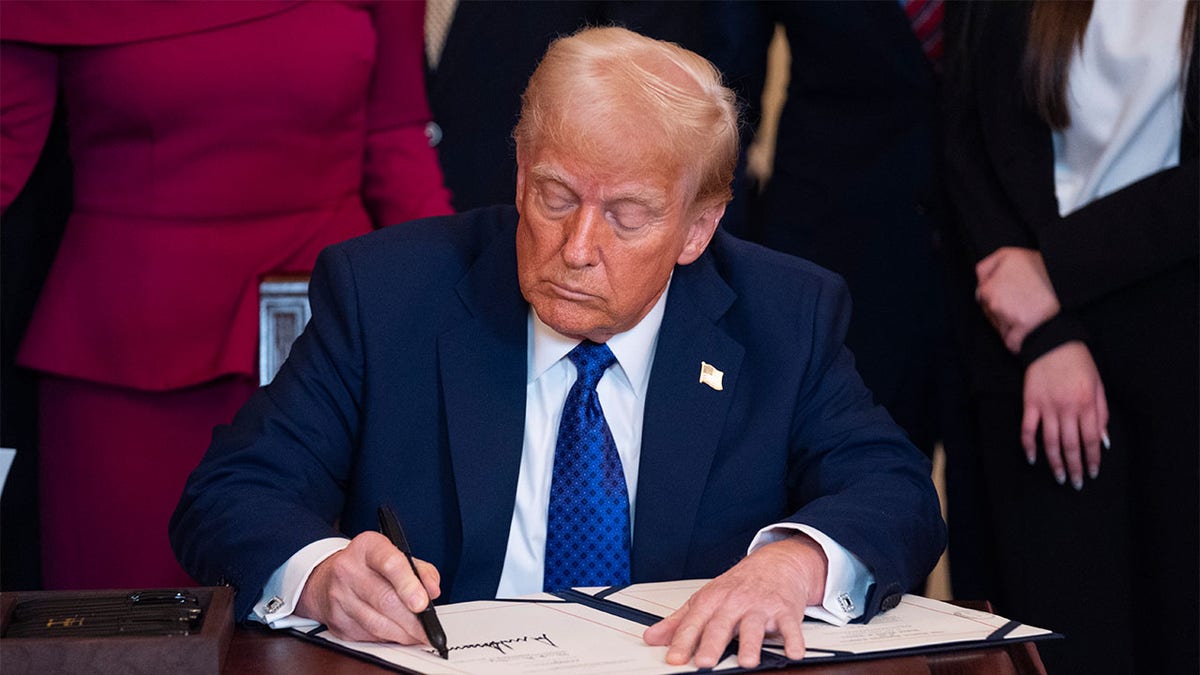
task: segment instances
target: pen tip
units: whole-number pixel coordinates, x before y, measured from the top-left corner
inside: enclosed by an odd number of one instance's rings
[[[448,649],[444,648],[442,648],[438,650],[439,654],[443,659],[448,660]]]

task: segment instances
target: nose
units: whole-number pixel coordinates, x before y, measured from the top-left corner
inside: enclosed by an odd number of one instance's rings
[[[605,221],[602,209],[588,206],[577,209],[565,225],[564,232],[565,238],[562,248],[563,259],[569,267],[579,268],[597,265],[600,261],[600,243],[602,238],[608,231],[608,225]]]

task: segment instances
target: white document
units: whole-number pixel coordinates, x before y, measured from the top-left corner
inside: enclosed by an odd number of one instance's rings
[[[694,672],[692,666],[669,666],[665,661],[667,648],[647,646],[641,638],[646,626],[581,604],[559,601],[478,601],[438,607],[438,616],[448,638],[449,660],[443,660],[429,647],[342,641],[326,633],[316,635],[335,644],[407,669],[430,675],[507,675],[529,673],[629,674],[648,674]],[[730,656],[718,668],[736,667],[736,659]]]
[[[968,609],[932,599],[906,594],[896,608],[877,615],[868,623],[836,626],[807,618],[803,625],[807,659],[908,650],[934,646],[979,642],[1021,641],[1054,634],[1048,630],[1022,624],[991,613]],[[608,600],[664,617],[679,607],[707,581],[703,580],[685,580],[674,582],[635,585],[604,596]],[[783,655],[781,642],[768,640],[769,651]]]
[[[1053,634],[1048,630],[1022,624],[991,613],[964,608],[924,597],[905,594],[896,608],[875,616],[867,624],[849,624],[841,627],[806,621],[803,628],[807,647],[812,656],[847,654],[867,654],[877,652],[905,650],[931,646],[978,642],[1020,641]]]
[[[551,673],[654,675],[695,671],[692,666],[671,666],[665,663],[666,647],[647,646],[641,637],[651,616],[665,617],[683,604],[708,580],[686,580],[632,585],[623,589],[587,588],[565,593],[566,601],[544,594],[517,600],[481,601],[438,606],[438,616],[448,638],[449,660],[443,660],[430,647],[342,641],[325,632],[304,634],[404,669],[430,675],[505,675]],[[878,615],[866,624],[850,624],[840,627],[813,620],[805,620],[806,660],[847,660],[873,655],[985,646],[1057,636],[1050,631],[1021,624],[999,616],[917,596],[905,595],[896,608]],[[761,668],[781,667],[787,663],[780,643],[767,640]],[[736,669],[736,656],[727,656],[713,671]]]
[[[632,585],[614,592],[608,592],[604,589],[578,589],[586,593],[658,616],[665,617],[680,607],[698,590],[710,580],[706,579],[690,579],[685,580]]]

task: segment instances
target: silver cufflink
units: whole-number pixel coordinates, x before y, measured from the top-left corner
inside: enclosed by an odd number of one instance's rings
[[[849,594],[841,593],[837,599],[839,604],[843,612],[850,615],[854,610],[854,604],[852,600],[848,595]]]

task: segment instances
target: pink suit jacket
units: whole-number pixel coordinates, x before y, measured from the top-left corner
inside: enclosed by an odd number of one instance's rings
[[[257,337],[257,284],[268,273],[310,271],[321,248],[377,227],[451,211],[436,157],[423,132],[430,116],[424,95],[422,41],[423,2],[289,2],[214,3],[5,3],[2,51],[3,124],[2,207],[6,207],[26,180],[47,133],[58,89],[63,92],[74,172],[75,208],[19,354],[21,365],[57,375],[153,391],[184,387],[231,374],[253,375]]]

